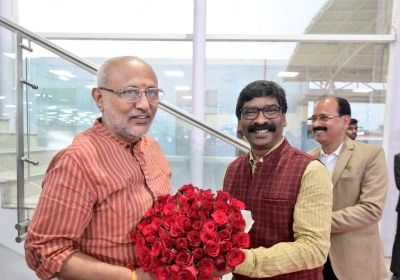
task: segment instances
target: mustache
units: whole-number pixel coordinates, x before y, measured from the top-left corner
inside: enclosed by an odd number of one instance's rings
[[[150,117],[152,116],[152,111],[148,110],[144,110],[138,109],[136,110],[131,112],[131,116],[129,117],[134,117],[140,115],[144,115]]]
[[[273,123],[265,123],[261,125],[257,124],[249,125],[247,130],[248,130],[249,133],[255,132],[259,130],[267,130],[271,132],[275,132],[277,128],[275,124]]]
[[[323,126],[318,126],[314,128],[313,127],[313,132],[322,131],[327,131],[327,128]]]

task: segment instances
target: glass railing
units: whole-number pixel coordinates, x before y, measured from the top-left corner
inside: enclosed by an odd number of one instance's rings
[[[100,114],[91,96],[91,89],[96,83],[96,66],[61,49],[55,45],[4,19],[0,19],[5,27],[0,27],[0,32],[6,40],[1,40],[0,51],[0,60],[2,69],[7,69],[1,77],[0,82],[2,90],[0,104],[2,131],[0,151],[2,155],[0,162],[0,182],[6,181],[10,189],[16,189],[17,167],[15,163],[16,148],[17,120],[16,116],[18,107],[16,103],[17,89],[15,84],[18,79],[14,74],[19,62],[16,58],[16,33],[22,33],[26,45],[30,46],[32,52],[22,49],[22,57],[23,79],[38,86],[37,90],[24,84],[22,93],[23,99],[23,114],[22,122],[25,138],[23,150],[24,157],[40,164],[36,165],[24,164],[24,207],[29,206],[33,207],[40,192],[40,187],[46,168],[56,152],[70,144],[75,134],[92,126],[93,122]],[[200,187],[216,190],[221,188],[223,175],[227,166],[235,157],[238,150],[244,151],[248,149],[247,143],[240,140],[231,132],[221,130],[209,125],[166,101],[161,101],[156,117],[149,133],[159,142],[170,163],[173,172],[172,181],[175,190],[183,184],[194,182]],[[14,195],[2,204],[13,205],[18,201]],[[199,129],[200,133],[193,133]],[[3,177],[6,172],[8,177]]]

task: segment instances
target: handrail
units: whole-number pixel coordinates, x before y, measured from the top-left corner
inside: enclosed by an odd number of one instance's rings
[[[0,16],[0,25],[14,32],[18,31],[25,37],[33,42],[65,59],[70,62],[78,66],[83,68],[92,74],[97,75],[98,67],[90,62],[75,55],[67,51],[53,43],[16,24],[5,18]],[[175,106],[165,101],[160,101],[160,107],[175,116],[183,120],[200,129],[205,131],[218,138],[232,145],[239,150],[246,152],[249,150],[249,144],[238,138],[232,136],[212,126]]]
[[[28,30],[20,26],[5,18],[0,16],[0,25],[14,32],[18,31],[26,38],[46,49],[54,53],[76,65],[81,67],[92,73],[97,74],[97,66],[88,61],[77,56],[65,50],[53,43],[44,38],[39,36]]]

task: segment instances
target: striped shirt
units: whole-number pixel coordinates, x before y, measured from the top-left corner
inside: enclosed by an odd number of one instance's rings
[[[130,239],[130,233],[142,218],[147,210],[152,207],[157,197],[161,195],[171,194],[171,169],[159,145],[152,137],[145,135],[132,146],[118,139],[101,124],[101,119],[97,119],[93,127],[77,135],[71,145],[57,154],[50,163],[42,184],[43,189],[33,217],[28,229],[28,234],[25,243],[26,259],[29,266],[36,271],[37,276],[42,279],[49,279],[57,272],[61,270],[63,261],[72,253],[77,251],[82,252],[104,262],[123,266],[134,260],[134,249]]]

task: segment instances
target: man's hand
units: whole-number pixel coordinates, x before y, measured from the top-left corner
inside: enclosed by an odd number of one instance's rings
[[[144,272],[142,268],[138,267],[140,268],[136,268],[135,270],[137,274],[137,280],[157,280],[157,278],[155,274],[150,272]]]
[[[223,271],[219,271],[215,269],[211,276],[213,277],[217,277],[221,278],[223,276],[232,272],[233,270],[233,268],[227,267],[227,269]]]

